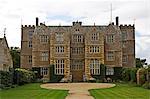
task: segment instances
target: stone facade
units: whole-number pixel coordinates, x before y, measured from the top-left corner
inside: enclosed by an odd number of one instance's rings
[[[113,67],[135,67],[135,43],[134,26],[128,25],[119,25],[117,18],[116,21],[116,25],[113,23],[104,26],[94,25],[82,25],[82,22],[73,22],[73,26],[47,26],[41,22],[38,26],[38,18],[36,18],[36,25],[34,26],[28,25],[22,26],[21,31],[22,29],[21,44],[21,68],[31,69],[35,67],[39,67],[41,75],[46,78],[49,78],[50,74],[48,69],[50,65],[54,65],[54,73],[57,75],[64,75],[64,80],[80,81],[92,79],[92,75],[100,75],[100,64],[105,64],[109,68],[108,73],[114,72]]]
[[[13,63],[11,55],[9,51],[9,49],[7,41],[5,35],[4,38],[0,38],[0,70],[5,71],[9,71],[9,68],[13,68]]]

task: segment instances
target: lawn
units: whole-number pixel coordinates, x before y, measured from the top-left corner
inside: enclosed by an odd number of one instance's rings
[[[1,90],[0,93],[0,99],[65,99],[66,95],[67,97],[68,91],[62,90],[52,90],[44,89],[40,88],[40,84],[38,83],[34,83],[32,84],[28,84],[14,88],[6,90]]]
[[[105,89],[94,89],[90,90],[91,95],[96,99],[150,99],[150,90],[142,88],[143,87],[135,87],[128,84],[116,84],[116,87]]]

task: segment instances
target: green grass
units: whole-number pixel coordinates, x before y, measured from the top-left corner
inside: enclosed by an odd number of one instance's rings
[[[104,89],[94,89],[90,90],[91,95],[96,99],[150,99],[150,90],[139,87],[135,87],[128,84],[116,84],[116,87]]]
[[[51,90],[40,88],[40,84],[38,83],[34,83],[32,84],[27,84],[22,86],[18,86],[18,87],[6,90],[1,90],[0,93],[0,99],[65,99],[66,95],[67,97],[68,91],[64,90]]]

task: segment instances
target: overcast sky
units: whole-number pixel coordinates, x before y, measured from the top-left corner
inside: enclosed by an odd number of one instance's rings
[[[119,16],[120,22],[118,23],[123,24],[134,24],[135,22],[136,42],[136,57],[145,58],[146,58],[148,63],[150,64],[150,0],[0,0],[0,37],[3,37],[3,32],[4,28],[7,28],[6,32],[6,36],[8,41],[9,46],[21,46],[21,24],[26,25],[34,25],[35,23],[35,17],[39,17],[40,22],[45,22],[47,26],[48,25],[72,25],[72,21],[78,21],[76,20],[82,21],[84,25],[94,25],[94,23],[97,25],[108,25],[110,21],[110,5],[112,2],[112,19],[114,20],[116,16]]]

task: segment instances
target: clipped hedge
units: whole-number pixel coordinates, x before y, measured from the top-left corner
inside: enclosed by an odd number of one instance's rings
[[[16,84],[21,85],[25,84],[26,83],[34,82],[35,80],[35,73],[32,71],[27,70],[18,68],[16,69],[15,70],[15,74]]]

